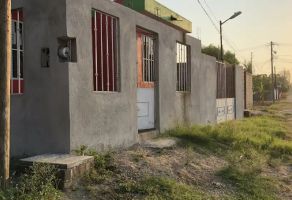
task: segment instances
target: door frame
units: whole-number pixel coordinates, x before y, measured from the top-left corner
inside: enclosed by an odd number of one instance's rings
[[[136,124],[137,126],[137,131],[138,133],[142,133],[152,131],[159,131],[160,129],[160,115],[159,108],[160,110],[159,101],[160,103],[159,96],[159,41],[158,34],[150,30],[148,30],[142,27],[137,26],[136,29],[136,48],[139,47],[137,45],[138,33],[149,36],[153,38],[154,60],[154,128],[150,129],[147,129],[139,130],[138,125],[138,120]],[[139,49],[136,49],[136,76],[137,76],[136,83],[136,94],[137,96],[138,86],[138,60],[138,56],[137,51]],[[136,100],[137,102],[137,98],[136,96]],[[136,105],[137,107],[137,103],[136,101]]]

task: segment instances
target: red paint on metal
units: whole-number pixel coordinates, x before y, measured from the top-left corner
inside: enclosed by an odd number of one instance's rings
[[[116,37],[116,26],[117,21],[115,17],[106,14],[98,11],[93,11],[92,24],[92,37],[93,39],[92,43],[93,47],[93,66],[94,78],[93,82],[95,91],[117,91],[116,81],[117,77],[117,68]],[[96,19],[94,18],[96,14]],[[96,31],[94,30],[96,27]]]
[[[19,14],[19,21],[23,21],[23,13],[22,9],[14,9],[16,10],[12,10],[12,20],[18,20],[18,12]]]
[[[23,62],[18,60],[22,59],[20,58],[16,58],[17,62],[15,66],[11,66],[13,67],[17,67],[17,76],[12,78],[11,83],[11,87],[10,92],[11,90],[11,94],[23,94],[24,92],[24,86],[23,71],[22,66],[23,68]],[[14,20],[18,22],[23,22],[23,13],[22,9],[14,9],[16,10],[12,10],[12,20]],[[14,51],[18,51],[23,50],[23,46],[19,46],[19,50],[17,46],[12,47],[18,50],[14,50]],[[21,73],[21,77],[19,77],[19,73]],[[22,54],[23,52],[19,53]],[[20,71],[20,72],[18,71],[19,69]],[[20,62],[22,63],[17,63]],[[18,66],[21,65],[20,67]],[[19,42],[18,40],[17,42]],[[23,35],[23,32],[22,33]]]
[[[108,53],[109,51],[108,56],[108,71],[109,77],[108,75],[109,81],[108,79],[109,83],[109,91],[113,91],[113,81],[114,83],[113,76],[113,72],[114,74],[112,66],[113,65],[112,58],[113,54],[112,53],[112,46],[113,42],[112,33],[112,26],[111,28],[112,22],[112,17],[108,16],[107,15],[108,29]]]
[[[14,79],[10,82],[12,82],[11,85],[11,93],[14,94],[23,94],[24,92],[24,80],[18,79]]]
[[[137,69],[138,72],[137,77],[138,75],[137,86],[139,88],[154,88],[155,86],[154,82],[144,82],[143,79],[143,45],[143,41],[142,36],[145,35],[146,32],[149,37],[152,34],[147,32],[140,30],[142,29],[137,29]]]
[[[97,75],[96,68],[95,64],[96,66],[96,48],[95,44],[96,40],[95,30],[96,24],[96,20],[95,22],[96,18],[94,14],[92,17],[92,43],[93,59],[93,81],[94,91],[98,90],[97,89],[96,79],[97,77],[96,78]]]

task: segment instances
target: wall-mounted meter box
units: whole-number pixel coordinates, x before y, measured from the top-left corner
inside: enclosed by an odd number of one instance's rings
[[[58,38],[58,46],[59,44],[58,51],[58,55],[60,62],[77,62],[77,51],[76,42],[76,38],[73,38],[65,36],[63,37]]]

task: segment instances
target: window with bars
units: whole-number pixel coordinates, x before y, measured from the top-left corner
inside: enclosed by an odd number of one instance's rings
[[[155,80],[155,67],[154,48],[154,38],[146,35],[142,35],[142,41],[143,43],[142,48],[143,46],[142,53],[142,57],[143,61],[142,66],[142,74],[143,82],[154,82]]]
[[[12,33],[12,63],[11,68],[12,66],[11,81],[11,93],[14,94],[23,94],[24,92],[24,77],[23,73],[24,49],[23,24],[23,13],[21,9],[17,9],[12,11],[12,25],[11,29]]]
[[[118,19],[115,17],[102,12],[96,10],[92,10],[92,27],[93,59],[93,77],[94,91],[99,91],[114,92],[119,91],[118,76],[119,78],[118,61],[118,40],[117,36],[118,28]]]
[[[186,92],[190,92],[191,90],[191,76],[189,52],[190,47],[184,44],[178,43],[177,44],[177,91]]]

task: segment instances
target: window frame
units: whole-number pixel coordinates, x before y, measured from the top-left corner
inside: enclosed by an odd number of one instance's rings
[[[191,46],[187,44],[177,41],[176,42],[176,92],[181,93],[191,93]],[[186,63],[181,62],[185,59]],[[185,48],[185,51],[183,51],[184,49],[182,49],[183,47]],[[182,57],[185,56],[185,58]]]
[[[91,11],[92,26],[91,24],[92,34],[93,72],[93,92],[98,93],[116,93],[121,92],[121,83],[120,76],[121,72],[120,65],[120,49],[119,51],[120,43],[120,29],[119,18],[108,13],[103,12],[99,10],[93,8]],[[109,31],[108,21],[110,18],[111,28]],[[107,51],[111,50],[111,53],[108,52],[104,53],[104,47]],[[104,58],[106,54],[106,65],[105,67]],[[104,40],[104,36],[106,40],[106,44],[104,46]],[[98,70],[103,75],[99,76]],[[98,20],[97,16],[99,13],[100,19]],[[102,23],[105,17],[105,25]],[[98,26],[99,26],[101,27],[98,33]],[[104,78],[106,74],[106,85]],[[106,72],[103,71],[106,66]],[[106,27],[104,35],[104,27]],[[100,59],[100,61],[97,60]]]
[[[24,27],[23,10],[22,8],[12,9],[12,13],[11,36],[12,40],[11,49],[12,47],[11,53],[12,51],[11,58],[11,87],[10,89],[11,95],[23,95],[24,93],[24,56],[25,52],[24,47],[25,49],[24,40]],[[16,77],[14,73],[15,69],[14,66],[16,60]],[[13,42],[15,36],[16,46],[14,46]],[[15,61],[14,58],[14,52],[16,52],[16,59]],[[16,83],[17,85],[16,90],[14,87]],[[15,33],[16,35],[13,34]]]

